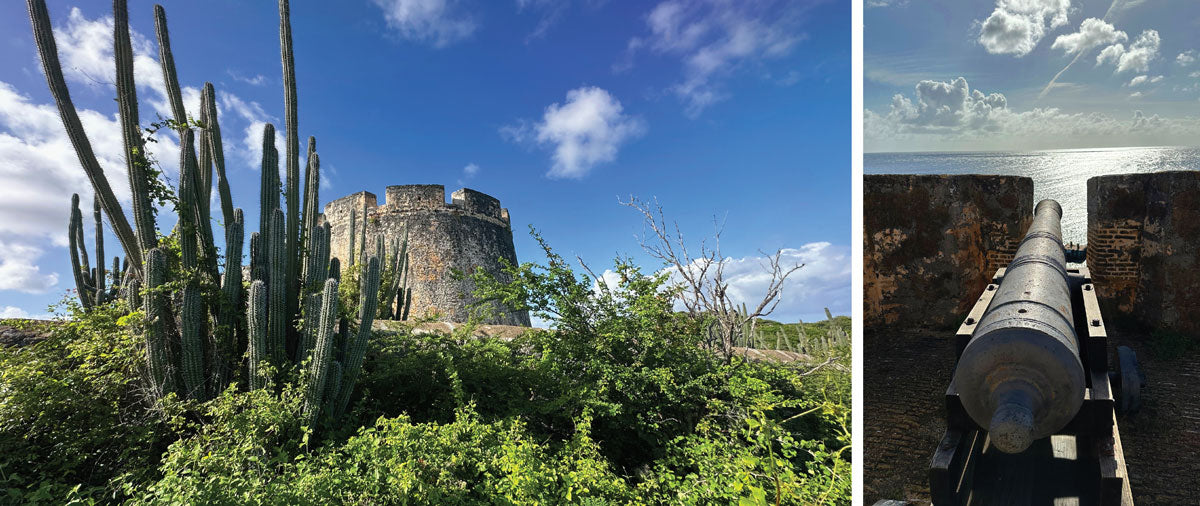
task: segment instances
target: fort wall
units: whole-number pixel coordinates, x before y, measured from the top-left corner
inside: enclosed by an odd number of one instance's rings
[[[1200,337],[1200,171],[1175,171],[1170,172],[1100,176],[1088,179],[1088,238],[1087,259],[1106,317],[1128,317],[1143,328],[1175,331]]]
[[[1033,181],[1028,177],[972,175],[869,175],[864,177],[864,323],[867,327],[884,325],[896,328],[948,328],[957,326],[986,286],[995,270],[1011,261],[1025,230],[1032,221]]]
[[[437,314],[442,321],[463,322],[469,318],[469,306],[473,301],[474,284],[468,279],[455,280],[451,274],[456,270],[469,274],[479,267],[501,279],[506,279],[499,258],[517,264],[508,210],[502,208],[496,198],[471,189],[461,189],[452,193],[452,201],[447,203],[443,185],[401,185],[386,187],[384,203],[378,204],[374,193],[360,192],[332,201],[324,207],[324,219],[331,225],[331,254],[347,266],[350,244],[350,209],[361,215],[366,204],[366,252],[374,254],[376,234],[383,234],[385,242],[402,239],[407,232],[410,268],[408,284],[412,291],[410,319]],[[530,326],[528,312],[514,312],[495,306],[495,316],[484,321],[490,324]],[[362,227],[363,218],[359,216],[358,227]],[[355,236],[356,249],[361,238]]]

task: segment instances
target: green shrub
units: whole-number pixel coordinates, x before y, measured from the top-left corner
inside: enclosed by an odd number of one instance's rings
[[[27,346],[0,348],[0,488],[0,502],[36,502],[59,503],[67,492],[78,487],[85,494],[104,495],[107,483],[116,476],[128,473],[140,478],[152,475],[159,455],[171,437],[159,413],[152,413],[141,392],[140,373],[144,363],[140,343],[123,325],[138,316],[123,317],[125,312],[115,304],[100,305],[85,313],[73,298],[63,301],[63,315],[45,340]]]

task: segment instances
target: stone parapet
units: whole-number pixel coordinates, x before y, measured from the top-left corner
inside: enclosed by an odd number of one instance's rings
[[[998,268],[1011,261],[1024,232],[1032,221],[1033,183],[1029,177],[977,175],[869,175],[864,177],[864,324],[869,327],[886,325],[889,329],[948,328],[958,325]]]

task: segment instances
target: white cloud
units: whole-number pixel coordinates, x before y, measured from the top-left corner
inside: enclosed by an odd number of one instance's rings
[[[1134,43],[1127,48],[1121,42],[1111,45],[1102,50],[1097,59],[1097,66],[1105,64],[1115,64],[1115,74],[1123,73],[1128,71],[1145,72],[1149,69],[1149,63],[1159,56],[1160,37],[1156,30],[1145,30]]]
[[[474,178],[478,174],[480,167],[474,163],[470,163],[462,168],[462,176],[457,180],[457,184],[461,186],[465,185],[470,180]]]
[[[0,81],[0,290],[12,290],[29,293],[43,293],[56,287],[60,277],[59,273],[45,272],[38,264],[43,254],[64,255],[71,193],[79,193],[86,209],[90,210],[93,190],[67,137],[55,105],[36,103],[7,82]],[[65,77],[75,93],[77,112],[95,155],[119,200],[128,205],[129,197],[123,144],[118,116],[79,106],[92,94],[103,104],[111,104],[115,71],[112,61],[112,17],[87,20],[78,9],[72,9],[64,25],[55,28],[55,35]],[[171,116],[159,65],[155,59],[156,46],[138,32],[130,31],[143,125],[154,115]],[[157,142],[146,144],[150,153],[168,177],[176,177],[179,148],[174,131],[159,130]],[[198,110],[200,92],[197,88],[184,86],[181,90],[185,107],[193,113]],[[121,249],[114,245],[109,251],[116,254]]]
[[[0,242],[0,291],[9,290],[25,293],[36,294],[46,293],[57,286],[58,280],[58,273],[43,273],[35,261],[41,256],[42,252],[39,248],[26,244],[6,241]]]
[[[261,86],[267,83],[267,77],[261,74],[257,74],[252,77],[245,76],[231,69],[227,71],[228,75],[236,81],[255,86]]]
[[[992,113],[1004,109],[1008,106],[1005,96],[997,93],[985,94],[977,90],[971,90],[966,80],[960,77],[950,82],[943,82],[928,80],[921,81],[915,86],[916,96],[915,102],[900,94],[894,95],[889,117],[900,124],[916,129],[933,129],[965,127],[975,129],[989,129],[994,128]]]
[[[851,307],[851,261],[849,248],[824,242],[806,244],[798,248],[786,248],[781,250],[780,265],[785,268],[797,265],[805,265],[791,274],[785,282],[779,305],[770,318],[785,321],[795,321],[800,318],[823,317],[824,308],[828,307],[835,314],[849,314]],[[727,293],[733,304],[754,306],[762,299],[771,280],[768,259],[762,255],[723,259],[723,276],[728,284]],[[611,287],[616,280],[616,274],[606,270],[602,276]],[[670,281],[679,281],[674,268],[666,270],[672,274]]]
[[[649,34],[631,39],[628,44],[627,60],[614,65],[614,70],[623,71],[631,67],[633,54],[643,49],[679,57],[683,64],[683,79],[669,89],[685,103],[685,112],[690,117],[697,117],[703,110],[728,96],[722,88],[722,80],[747,63],[786,56],[805,35],[797,27],[802,7],[785,3],[783,8],[773,8],[771,2],[732,2],[693,0],[667,0],[656,5],[645,18]]]
[[[995,9],[989,17],[980,24],[979,41],[990,54],[1011,54],[1019,57],[1027,54],[1035,48],[1045,34],[1046,30],[1065,25],[1070,4],[1070,0],[998,0]]]
[[[501,128],[501,135],[516,142],[535,141],[541,145],[550,145],[554,146],[553,165],[547,176],[554,178],[580,178],[586,175],[594,166],[614,160],[621,145],[645,132],[646,128],[644,121],[624,113],[621,103],[605,90],[597,87],[581,87],[568,92],[566,102],[562,104],[554,103],[546,108],[541,122],[531,125],[527,122]]]
[[[232,94],[219,92],[217,100],[221,108],[221,112],[234,114],[246,122],[240,144],[225,144],[227,149],[232,149],[235,155],[248,166],[257,170],[261,169],[262,157],[262,138],[265,125],[269,122],[274,124],[279,122],[276,118],[266,113],[260,104],[253,101],[247,102]],[[277,149],[286,145],[285,132],[277,126],[275,132],[275,145]],[[281,161],[280,170],[285,172],[286,169]]]
[[[1131,81],[1126,85],[1129,87],[1134,87],[1138,86],[1142,84],[1152,84],[1157,83],[1163,79],[1163,76],[1161,75],[1151,77],[1147,75],[1140,75],[1131,79]]]
[[[1068,55],[1086,52],[1091,49],[1103,45],[1126,41],[1128,38],[1126,33],[1115,29],[1113,25],[1096,18],[1088,18],[1083,21],[1078,32],[1057,37],[1051,49],[1061,49]]]
[[[1121,119],[1108,114],[1094,113],[1068,113],[1056,108],[1036,108],[1025,111],[1012,110],[1003,95],[998,93],[984,94],[976,90],[970,91],[965,80],[959,78],[949,83],[928,81],[918,84],[916,99],[896,94],[887,113],[868,110],[864,111],[864,137],[866,151],[941,150],[947,149],[1008,150],[1044,149],[1122,145],[1191,145],[1200,133],[1200,118],[1190,117],[1171,119],[1135,113],[1131,119]]]
[[[468,15],[459,11],[454,0],[371,0],[382,9],[388,26],[407,39],[431,43],[436,47],[444,47],[467,38],[476,30],[476,22]]]
[[[1197,50],[1188,50],[1177,55],[1176,60],[1177,63],[1182,66],[1188,66],[1195,62],[1197,58]]]
[[[2,306],[0,309],[0,319],[15,318],[28,318],[29,313],[20,308],[12,306]]]

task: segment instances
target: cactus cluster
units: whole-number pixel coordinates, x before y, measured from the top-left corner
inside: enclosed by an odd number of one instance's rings
[[[388,320],[406,320],[412,299],[412,294],[408,286],[409,265],[408,260],[408,233],[406,228],[402,239],[392,241],[388,250],[388,254],[384,256],[384,266],[383,283],[380,290],[379,299],[378,318]]]
[[[71,209],[68,227],[68,239],[71,263],[78,297],[83,308],[88,311],[94,306],[108,303],[121,297],[128,267],[128,263],[122,266],[120,257],[114,257],[111,269],[106,271],[105,263],[101,206],[99,198],[94,199],[96,266],[91,268],[85,243],[83,221],[78,194],[72,194]]]
[[[406,245],[393,244],[391,258],[384,255],[383,237],[378,237],[373,255],[360,252],[358,325],[354,328],[339,312],[340,264],[330,256],[329,224],[318,225],[319,158],[314,138],[309,137],[304,189],[301,201],[295,76],[288,0],[279,0],[281,52],[284,68],[286,144],[286,182],[280,182],[274,125],[264,126],[260,198],[260,228],[249,237],[249,290],[243,287],[242,262],[245,222],[242,210],[232,206],[212,83],[203,85],[198,119],[186,116],[170,44],[165,9],[154,6],[159,59],[173,116],[168,123],[180,137],[179,182],[176,188],[178,223],[172,234],[177,240],[177,253],[169,240],[160,244],[151,194],[156,176],[141,137],[126,0],[114,0],[114,45],[118,106],[133,205],[132,229],[93,153],[66,88],[44,0],[27,0],[35,37],[48,83],[71,141],[95,191],[96,247],[98,258],[103,258],[101,211],[106,214],[128,260],[124,268],[117,261],[107,274],[101,260],[94,269],[88,263],[78,196],[73,196],[69,233],[71,258],[79,297],[85,308],[123,296],[130,309],[143,309],[147,380],[157,398],[173,394],[200,400],[211,398],[240,378],[251,388],[268,388],[272,383],[267,371],[298,372],[304,384],[303,413],[312,424],[323,414],[336,417],[346,410],[360,371],[381,293],[389,294],[387,315],[407,291],[400,277],[404,270]],[[225,237],[223,266],[214,236],[210,206],[214,167]],[[381,282],[384,269],[397,274],[386,286]],[[360,244],[365,247],[365,206]]]
[[[821,335],[810,335],[806,332],[803,321],[798,321],[799,325],[794,326],[796,333],[793,338],[785,328],[778,328],[768,335],[764,331],[757,329],[753,322],[747,322],[744,326],[736,345],[750,348],[783,350],[800,353],[816,357],[825,357],[838,348],[848,346],[850,338],[846,331],[836,324],[831,313],[827,307],[825,310],[828,322],[826,332]],[[745,311],[744,304],[740,311]]]

